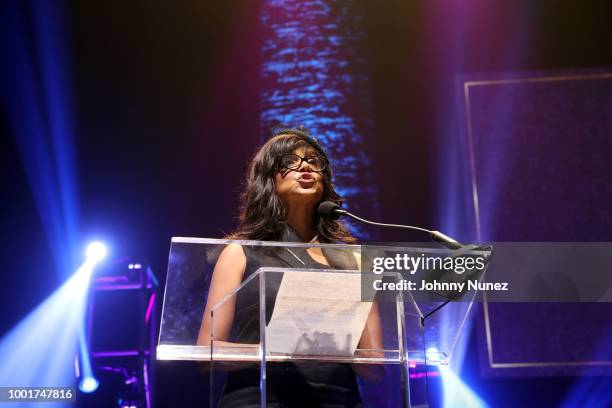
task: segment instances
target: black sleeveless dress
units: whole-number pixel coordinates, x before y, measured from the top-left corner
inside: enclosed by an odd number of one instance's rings
[[[355,374],[350,364],[310,362],[298,363],[270,363],[267,367],[267,390],[269,407],[360,407],[361,402]],[[330,265],[325,265],[315,261],[304,248],[256,247],[243,246],[247,261],[243,282],[262,266],[276,267],[330,269],[357,269],[358,265],[352,254],[342,251],[325,249],[323,252]],[[254,278],[239,294],[236,300],[235,315],[231,341],[241,343],[259,343],[259,292],[258,279]],[[230,372],[228,374],[220,407],[259,406],[259,383],[260,377],[259,366]],[[266,324],[270,321],[283,274],[275,273],[266,276]],[[289,228],[283,236],[283,242],[299,241],[298,236]]]

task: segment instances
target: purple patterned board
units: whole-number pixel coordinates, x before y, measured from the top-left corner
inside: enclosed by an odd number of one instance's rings
[[[567,72],[532,72],[462,77],[460,81],[461,108],[471,195],[473,222],[478,237],[485,241],[612,241],[612,69]],[[612,338],[612,304],[559,303],[531,304],[485,304],[481,314],[481,335],[483,368],[489,375],[538,375],[583,372],[612,373],[612,351],[605,347]]]

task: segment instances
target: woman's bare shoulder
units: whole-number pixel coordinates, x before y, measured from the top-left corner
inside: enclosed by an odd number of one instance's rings
[[[237,256],[241,255],[244,256],[245,254],[243,247],[240,244],[236,243],[232,243],[227,245],[226,246],[222,251],[221,256],[225,255],[228,256]]]
[[[221,252],[217,261],[217,267],[243,267],[246,263],[246,256],[244,250],[241,245],[232,243],[226,246]]]

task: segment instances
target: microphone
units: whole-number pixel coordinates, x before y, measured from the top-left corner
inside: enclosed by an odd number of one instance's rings
[[[320,203],[318,207],[318,213],[322,218],[326,218],[337,219],[344,215],[348,215],[347,211],[341,209],[339,205],[334,202],[330,201],[325,201]]]
[[[396,224],[389,224],[370,221],[359,217],[345,210],[341,209],[339,205],[331,201],[325,201],[319,204],[318,211],[319,216],[323,218],[337,219],[344,215],[361,222],[372,225],[384,227],[407,229],[424,232],[430,235],[433,240],[442,244],[451,249],[459,249],[463,247],[461,243],[450,237],[438,231],[425,229],[420,227]]]

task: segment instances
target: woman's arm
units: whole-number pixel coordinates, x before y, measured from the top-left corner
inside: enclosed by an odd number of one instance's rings
[[[358,348],[356,352],[356,356],[361,357],[380,358],[384,357],[382,335],[382,329],[380,319],[378,302],[374,301],[370,310],[363,333],[358,344]],[[384,376],[384,368],[383,364],[363,364],[355,363],[352,367],[358,375],[371,382],[378,383]]]
[[[358,345],[358,349],[379,350],[383,350],[382,337],[382,329],[380,319],[378,303],[374,301],[370,310],[366,324]]]
[[[361,357],[384,357],[382,334],[382,328],[379,311],[379,307],[377,302],[374,300],[358,345],[357,355]],[[376,382],[383,378],[384,372],[383,365],[357,364],[353,364],[356,373],[362,377],[371,381]],[[361,258],[360,253],[355,252],[355,256],[360,269],[361,267]]]
[[[358,344],[358,349],[382,350],[383,346],[382,337],[382,329],[380,319],[378,303],[373,301],[362,335]],[[359,269],[361,269],[361,254],[358,252],[353,252],[355,258]]]
[[[231,244],[222,251],[216,264],[213,273],[206,306],[203,315],[196,345],[209,345],[211,340],[211,318],[210,314],[213,306],[235,289],[241,284],[244,274],[246,266],[246,256],[241,246],[237,244]],[[234,317],[236,300],[235,296],[230,299],[222,306],[215,310],[214,319],[214,340],[227,341],[230,335]]]

